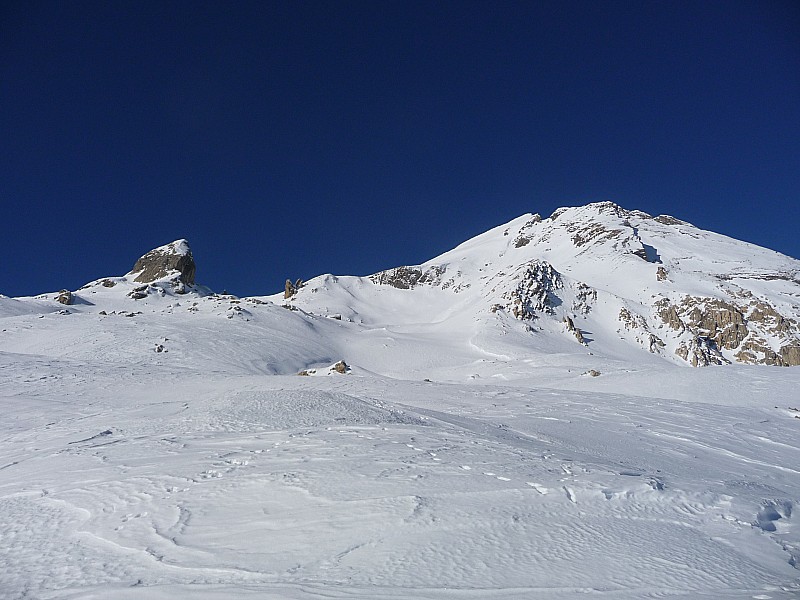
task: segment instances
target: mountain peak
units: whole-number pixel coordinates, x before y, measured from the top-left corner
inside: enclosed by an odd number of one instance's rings
[[[192,254],[189,243],[186,239],[179,239],[170,243],[151,250],[137,260],[133,268],[127,275],[135,276],[134,281],[140,283],[149,283],[176,274],[183,283],[190,285],[194,283],[196,267]]]
[[[405,265],[377,273],[364,280],[348,278],[312,279],[291,303],[309,313],[340,314],[367,324],[386,324],[387,314],[396,320],[399,306],[410,307],[403,325],[429,321],[444,329],[450,321],[456,330],[491,322],[505,331],[523,331],[520,344],[563,351],[565,340],[606,356],[656,355],[674,362],[699,366],[736,362],[778,365],[800,365],[800,312],[793,299],[798,293],[800,263],[788,257],[696,227],[673,217],[626,209],[611,201],[561,208],[544,220],[537,214],[526,214],[481,234],[420,265]]]

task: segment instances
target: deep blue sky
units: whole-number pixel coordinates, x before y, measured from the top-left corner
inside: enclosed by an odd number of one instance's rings
[[[307,278],[326,272],[363,275],[396,265],[422,262],[489,228],[529,211],[549,215],[556,207],[607,199],[652,213],[668,213],[713,230],[800,257],[800,2],[753,2],[413,2],[4,2],[0,13],[0,294],[23,295],[79,286],[98,277],[125,273],[145,251],[183,236],[190,240],[198,263],[198,282],[243,295],[279,292],[286,277]]]

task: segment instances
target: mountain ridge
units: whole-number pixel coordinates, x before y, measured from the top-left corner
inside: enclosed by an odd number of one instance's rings
[[[426,286],[468,296],[477,292],[483,299],[481,308],[533,323],[544,317],[556,317],[579,342],[587,344],[581,330],[599,327],[588,314],[598,307],[598,294],[605,295],[601,304],[613,305],[616,315],[605,315],[603,325],[617,324],[615,333],[653,352],[697,366],[735,362],[789,366],[800,364],[800,306],[800,262],[770,250],[700,229],[673,217],[626,210],[610,201],[559,209],[546,219],[537,214],[526,214],[464,242],[452,250],[419,265],[400,266],[362,278],[334,277],[339,286],[366,279],[376,285],[411,290]],[[291,305],[312,311],[321,309],[321,303],[308,295],[329,288],[330,274],[324,282],[315,277],[291,299]]]
[[[672,363],[705,366],[738,363],[789,366],[800,365],[800,262],[780,253],[703,230],[669,215],[654,216],[607,201],[576,207],[561,207],[545,218],[531,212],[486,231],[423,263],[391,268],[365,277],[322,275],[292,285],[284,294],[243,298],[216,293],[194,282],[196,268],[188,240],[180,239],[145,253],[125,276],[100,278],[76,290],[16,299],[16,305],[4,300],[5,311],[24,311],[19,302],[55,300],[66,306],[97,306],[97,311],[134,313],[150,303],[192,298],[188,310],[196,312],[206,305],[226,306],[226,317],[249,319],[267,303],[289,309],[308,323],[317,315],[350,322],[350,335],[366,335],[380,327],[427,329],[448,340],[447,344],[474,346],[477,339],[483,340],[481,352],[520,356],[528,352],[563,351],[577,355],[600,355],[624,361],[638,361],[646,353]],[[498,339],[513,331],[516,347],[508,350]]]

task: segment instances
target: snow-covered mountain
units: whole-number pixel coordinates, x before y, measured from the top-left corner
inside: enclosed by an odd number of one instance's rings
[[[529,214],[486,232],[421,265],[397,267],[365,277],[322,275],[305,282],[293,279],[280,294],[243,298],[214,292],[194,281],[199,269],[185,239],[143,254],[126,275],[102,277],[79,288],[23,298],[0,298],[0,578],[0,598],[573,598],[591,594],[604,598],[793,598],[799,591],[800,535],[793,512],[800,500],[800,369],[776,367],[800,365],[800,260],[697,228],[673,217],[648,215],[606,202],[558,210],[547,218]]]
[[[403,266],[363,278],[323,276],[313,279],[289,298],[291,305],[313,313],[337,313],[362,323],[436,325],[455,320],[454,330],[485,330],[499,324],[506,329],[515,327],[510,321],[519,319],[534,336],[548,341],[532,343],[543,351],[564,346],[559,338],[565,337],[603,355],[635,358],[630,347],[695,366],[735,362],[776,365],[800,365],[800,262],[775,252],[706,231],[669,216],[654,217],[639,211],[628,211],[609,201],[581,207],[559,209],[546,219],[528,214],[468,241],[453,250],[418,266]],[[397,288],[403,293],[386,294],[385,286]]]

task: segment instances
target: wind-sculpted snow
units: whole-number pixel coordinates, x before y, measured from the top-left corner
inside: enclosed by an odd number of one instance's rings
[[[417,417],[408,415],[403,411],[384,406],[379,401],[368,401],[344,394],[320,391],[306,392],[299,390],[288,390],[278,394],[271,392],[240,392],[216,408],[212,414],[216,428],[243,431],[248,429],[261,430],[280,430],[304,427],[317,427],[350,425],[425,424]]]
[[[67,365],[35,363],[4,357],[2,392],[8,421],[26,424],[6,432],[0,444],[0,507],[3,513],[0,587],[8,598],[94,598],[225,597],[460,598],[582,597],[586,593],[608,598],[683,597],[789,599],[800,590],[795,562],[800,544],[791,513],[798,500],[797,418],[752,399],[740,407],[649,399],[639,396],[495,386],[451,385],[360,377],[316,378],[184,374],[145,382],[140,366],[120,378],[88,366],[70,365],[71,378],[55,378]]]

